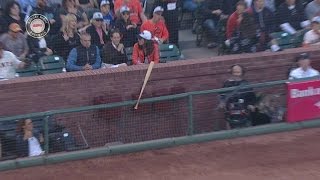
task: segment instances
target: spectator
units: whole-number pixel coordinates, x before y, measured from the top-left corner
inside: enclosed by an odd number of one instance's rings
[[[270,9],[272,13],[275,13],[276,9],[275,2],[275,0],[265,0],[264,5],[265,3],[265,7],[269,9],[269,11]]]
[[[309,78],[317,76],[319,76],[319,72],[311,67],[311,62],[307,53],[301,53],[297,58],[297,62],[298,60],[299,67],[291,71],[289,75],[289,79],[291,80],[305,78]]]
[[[152,40],[152,34],[148,31],[144,30],[146,31],[141,32],[138,37],[138,42],[134,45],[133,49],[132,60],[134,65],[144,64],[145,63],[149,63],[152,61],[156,62],[154,63],[159,63],[159,51],[158,44],[154,43]]]
[[[226,37],[227,39],[231,39],[231,38],[236,32],[239,27],[239,25],[242,20],[242,14],[245,12],[246,8],[246,3],[244,1],[240,0],[237,4],[236,7],[236,11],[233,13],[231,15],[228,20],[226,30]]]
[[[320,16],[320,0],[313,0],[312,2],[308,3],[308,4],[305,9],[305,13],[308,19],[311,20],[313,20],[311,19],[317,16]]]
[[[3,24],[4,25],[3,30],[3,32],[7,32],[8,30],[9,25],[13,23],[18,23],[24,33],[25,31],[25,27],[24,16],[21,12],[21,10],[20,6],[17,2],[13,1],[9,1],[5,9],[3,21],[5,21],[1,23],[1,25]]]
[[[291,34],[295,34],[297,30],[300,30],[306,27],[308,24],[306,20],[306,16],[305,15],[303,6],[299,3],[296,3],[296,0],[286,0],[285,2],[280,5],[277,11],[277,15],[276,17],[278,21],[279,26],[282,30]]]
[[[107,29],[107,25],[104,22],[102,13],[98,12],[95,12],[92,19],[92,25],[89,27],[88,27],[86,31],[91,35],[92,44],[98,46],[99,49],[103,49],[101,48],[108,42],[109,38],[109,33]]]
[[[73,14],[68,14],[65,16],[65,20],[62,26],[58,35],[54,36],[52,43],[54,52],[58,55],[64,58],[65,62],[66,61],[69,53],[72,49],[80,45],[80,38],[78,34],[77,27],[77,19],[75,15]]]
[[[250,88],[240,88],[242,86],[248,85],[249,83],[248,81],[244,79],[245,72],[244,68],[240,65],[235,65],[231,66],[230,70],[231,74],[231,75],[223,84],[223,88],[232,87],[234,87],[238,86],[239,88],[234,90],[230,92],[230,91],[220,95],[220,102],[219,107],[225,109],[227,112],[234,109],[235,108],[242,108],[236,110],[246,110],[249,105],[254,105],[256,102],[256,96],[252,89]],[[228,117],[229,121],[228,125],[232,128],[234,128],[240,126],[248,126],[249,124],[248,119],[249,121],[249,117],[245,117],[247,116],[245,115],[241,119],[245,120],[242,122],[235,122],[233,121],[233,117],[231,113],[225,113]],[[241,107],[239,107],[240,105],[241,103]]]
[[[169,38],[169,33],[165,24],[162,17],[163,9],[161,6],[159,6],[155,8],[153,12],[153,16],[152,19],[145,21],[142,25],[140,29],[141,33],[142,32],[145,30],[151,32],[153,39],[154,40],[160,44],[168,42]]]
[[[4,34],[0,37],[0,41],[4,43],[5,44],[4,49],[11,52],[21,60],[24,60],[27,56],[29,52],[29,49],[26,38],[22,33],[21,34],[22,30],[18,23],[13,23],[11,24],[10,24],[8,33]]]
[[[28,47],[29,45],[30,51],[30,55],[34,61],[38,61],[41,58],[47,56],[54,54],[53,53],[50,40],[49,39],[48,34],[47,36],[40,38],[34,38],[30,36],[27,37]]]
[[[29,14],[32,10],[35,6],[36,8],[37,0],[16,0],[16,3],[17,1],[20,5],[21,9],[21,13],[25,14],[23,15],[25,16],[29,16]]]
[[[44,153],[41,146],[44,142],[44,139],[42,134],[33,129],[32,119],[23,119],[25,120],[20,120],[17,127],[16,145],[17,153],[18,157],[25,157],[29,156],[30,157],[37,156],[45,154]]]
[[[114,16],[110,8],[110,4],[109,0],[102,0],[100,6],[100,10],[103,16],[103,19],[106,25],[107,25],[107,29],[109,30],[113,29],[115,24],[114,25],[115,21]]]
[[[247,11],[255,17],[255,23],[257,27],[257,35],[259,39],[259,42],[258,51],[263,51],[267,49],[268,47],[268,43],[271,41],[270,34],[274,32],[274,14],[264,5],[265,0],[253,0],[253,6]]]
[[[169,43],[175,44],[175,45],[179,46],[179,19],[178,21],[179,12],[177,6],[177,1],[179,0],[155,0],[155,6],[153,7],[161,6],[164,10],[163,15],[165,22],[167,28],[170,36],[169,37]]]
[[[64,18],[68,13],[76,15],[77,20],[77,27],[80,28],[84,27],[89,24],[89,21],[87,15],[83,9],[76,4],[75,0],[62,0],[62,7],[58,12],[59,16],[60,14],[60,19],[62,23]]]
[[[320,16],[317,16],[313,18],[311,27],[313,28],[304,35],[304,40],[303,44],[306,48],[306,46],[315,45],[320,45]]]
[[[130,9],[130,19],[132,23],[138,25],[136,26],[140,26],[143,22],[147,20],[147,19],[143,11],[143,9],[139,0],[116,0],[114,6],[117,17],[120,17],[120,11],[121,7],[126,6]]]
[[[125,48],[124,44],[120,43],[121,41],[121,35],[119,31],[117,30],[115,30],[111,32],[111,42],[109,42],[104,46],[103,51],[104,55],[102,61],[102,62],[106,64],[106,67],[110,67],[127,66],[126,62],[127,64],[128,59],[126,55]]]
[[[94,8],[95,2],[94,4],[94,0],[75,0],[77,5],[86,11],[90,9],[90,8]]]
[[[15,55],[13,53],[4,50],[4,45],[1,41],[0,43],[0,80],[9,79],[15,78],[16,71],[14,70],[19,69],[21,69],[27,67],[27,64],[17,59]]]
[[[49,21],[50,23],[50,29],[49,33],[52,34],[56,34],[59,28],[60,27],[56,27],[55,24],[56,21],[54,15],[54,10],[51,8],[47,6],[47,0],[37,0],[37,5],[33,10],[31,13],[31,15],[34,14],[41,14],[45,16]]]
[[[67,71],[85,71],[89,70],[98,69],[101,67],[101,62],[100,51],[98,47],[94,45],[91,44],[91,38],[90,34],[84,33],[80,35],[80,39],[81,45],[77,47],[72,49],[68,57],[67,64]]]
[[[201,10],[200,12],[202,13],[204,21],[203,24],[204,27],[207,31],[209,36],[208,36],[210,43],[206,46],[209,48],[213,48],[217,46],[218,45],[215,41],[218,39],[217,34],[217,25],[223,12],[223,0],[214,0],[216,1],[209,0],[205,0],[201,6]]]
[[[137,25],[131,22],[131,21],[129,18],[130,14],[130,10],[128,7],[124,6],[120,9],[121,16],[120,18],[116,20],[115,28],[119,29],[119,30],[123,37],[122,38],[122,43],[123,43],[125,47],[132,47],[135,43],[137,40],[137,36],[138,32]]]

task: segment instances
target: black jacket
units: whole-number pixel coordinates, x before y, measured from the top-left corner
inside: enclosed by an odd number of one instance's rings
[[[37,54],[41,56],[42,54],[43,56],[46,51],[46,48],[41,48],[39,47],[39,43],[40,39],[31,37],[32,36],[28,36],[27,39],[28,45],[30,49],[30,54]],[[45,40],[47,45],[47,49],[48,48],[52,49],[52,45],[49,37],[47,36],[45,36]]]
[[[105,44],[109,41],[110,41],[109,33],[107,34],[103,32],[102,31],[103,37],[104,44],[103,45],[100,41],[100,38],[98,32],[97,32],[95,27],[93,25],[89,27],[88,27],[86,31],[91,35],[91,44],[94,45],[98,46],[99,50],[100,48],[101,50],[104,45]]]
[[[103,50],[104,54],[103,52],[102,62],[106,63],[107,64],[116,64],[127,63],[128,60],[125,50],[123,54],[116,49],[115,48],[112,44],[112,42],[108,42],[104,47]]]
[[[130,21],[130,19],[127,23],[122,19],[118,19],[117,21],[116,19],[115,26],[118,30],[119,28],[119,30],[122,35],[122,43],[123,43],[125,47],[133,47],[133,46],[137,41],[137,35],[139,31],[138,28],[134,28],[126,29],[127,26],[133,24]]]
[[[78,34],[75,34],[73,38],[69,38],[66,42],[63,37],[63,33],[61,31],[59,34],[53,37],[52,45],[53,47],[54,53],[64,58],[65,61],[67,61],[68,56],[71,50],[76,47],[80,45],[80,38]]]
[[[300,25],[301,22],[307,20],[306,15],[305,15],[303,6],[298,3],[296,3],[295,8],[291,10],[288,9],[288,5],[286,3],[282,3],[277,10],[276,14],[276,18],[278,21],[278,30],[280,30],[279,26],[284,23],[289,23],[295,30],[299,30],[303,28]]]

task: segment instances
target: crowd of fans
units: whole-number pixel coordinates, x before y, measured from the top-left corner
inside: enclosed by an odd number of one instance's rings
[[[208,32],[208,37],[209,41],[208,48],[216,47],[219,42],[219,33],[222,24],[225,23],[225,43],[232,53],[254,52],[263,51],[270,49],[274,51],[281,50],[276,39],[270,35],[275,32],[284,32],[294,36],[304,35],[303,46],[309,46],[319,43],[320,4],[319,0],[282,0],[277,1],[273,0],[219,0],[215,1],[207,0],[184,0],[184,8],[186,8],[190,11],[194,11],[197,15],[196,17],[201,20],[201,24]],[[303,34],[308,31],[308,33]]]
[[[177,10],[176,0],[159,0],[154,3],[153,13],[149,19],[145,14],[140,0],[30,0],[12,0],[3,2],[1,0],[0,29],[0,42],[2,42],[1,52],[10,52],[17,57],[17,61],[14,59],[6,59],[13,62],[8,64],[12,67],[5,67],[13,73],[16,67],[10,65],[19,61],[23,62],[27,65],[34,61],[36,62],[51,55],[56,55],[62,57],[65,61],[67,71],[76,71],[123,66],[128,63],[128,59],[126,55],[126,48],[133,48],[132,63],[135,65],[152,61],[159,62],[159,44],[168,43],[178,45],[178,35],[177,16],[172,16]],[[41,38],[35,38],[31,36],[26,29],[26,22],[33,14],[40,14],[45,16],[50,24],[50,30],[47,35]],[[8,79],[13,77],[11,72],[10,76],[1,71],[0,79]]]

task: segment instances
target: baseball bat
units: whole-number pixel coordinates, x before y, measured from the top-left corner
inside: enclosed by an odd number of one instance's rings
[[[138,107],[142,94],[149,79],[154,65],[154,63],[155,62],[151,61],[148,67],[147,72],[145,76],[141,91],[140,90],[140,94],[136,104],[134,108],[136,111],[138,108]]]

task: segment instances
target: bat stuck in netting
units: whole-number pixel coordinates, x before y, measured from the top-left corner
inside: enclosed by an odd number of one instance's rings
[[[134,107],[135,110],[137,110],[140,102],[140,100],[142,96],[143,92],[150,77],[154,64],[154,63],[155,62],[151,61],[148,67],[147,72],[145,76],[144,80],[139,96],[135,106]]]

